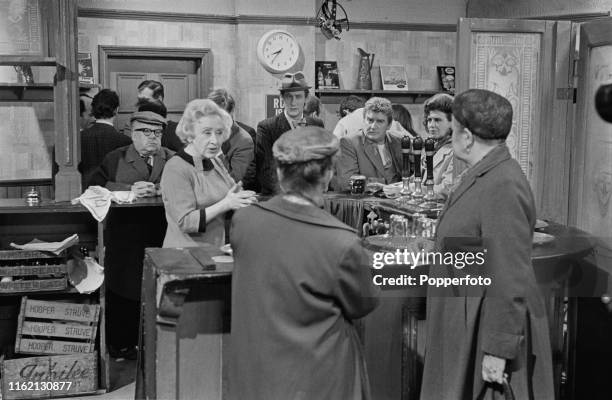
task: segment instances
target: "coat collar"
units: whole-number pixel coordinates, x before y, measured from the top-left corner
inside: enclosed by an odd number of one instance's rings
[[[385,172],[380,155],[378,151],[377,144],[372,141],[367,139],[365,133],[362,129],[360,139],[364,149],[364,153],[372,163],[381,176],[385,176]],[[392,162],[396,171],[397,172],[401,171],[401,145],[394,143],[394,138],[386,132],[384,143],[392,159]]]
[[[191,165],[195,167],[195,163],[193,157],[187,153],[186,153],[184,149],[183,149],[176,153],[176,155]],[[214,165],[211,160],[207,159],[202,159],[202,167],[203,171],[209,171],[213,169],[214,169]]]
[[[281,129],[278,130],[282,133],[281,134],[287,131],[292,129],[291,125],[286,117],[284,112],[277,116],[277,121],[280,126]]]
[[[153,168],[150,174],[145,161],[136,150],[134,145],[132,143],[128,148],[125,155],[126,161],[132,165],[141,175],[147,181],[155,182],[160,177],[168,157],[167,152],[161,147],[154,155]]]
[[[310,224],[345,230],[356,233],[356,231],[338,220],[333,216],[327,212],[313,205],[306,205],[296,204],[285,199],[283,194],[276,196],[269,200],[264,202],[253,205],[258,207],[285,217],[294,220]]]
[[[475,165],[465,172],[465,174],[454,191],[450,194],[443,212],[438,219],[441,219],[447,209],[451,207],[476,181],[480,177],[484,175],[499,164],[511,158],[508,147],[504,142],[495,147],[478,162]]]

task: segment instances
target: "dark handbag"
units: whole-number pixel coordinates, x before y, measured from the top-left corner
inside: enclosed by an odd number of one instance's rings
[[[501,385],[502,390],[505,400],[516,400],[511,386],[507,379],[507,375],[504,373],[503,382]],[[499,389],[500,385],[497,383],[486,383],[482,388],[476,400],[484,400],[487,393],[487,389],[491,388],[495,388]]]
[[[502,386],[503,386],[504,399],[507,400],[515,400],[515,397],[512,388],[505,375],[504,374]]]

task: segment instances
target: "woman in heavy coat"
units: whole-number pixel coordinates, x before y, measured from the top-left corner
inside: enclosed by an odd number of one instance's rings
[[[368,257],[353,229],[345,225],[323,210],[323,191],[328,185],[333,173],[333,156],[339,149],[338,139],[320,127],[304,127],[284,133],[275,143],[273,149],[282,194],[266,202],[239,210],[233,218],[230,234],[235,260],[232,287],[230,390],[233,399],[265,400],[326,399],[356,400],[369,398],[369,387],[361,344],[352,321],[369,313],[377,306],[376,289],[372,283]]]
[[[452,142],[455,156],[469,165],[447,202],[446,207],[439,219],[436,243],[438,250],[444,252],[484,252],[484,265],[472,269],[441,265],[431,266],[432,273],[445,277],[459,277],[468,274],[490,277],[492,284],[473,287],[430,288],[427,300],[427,337],[421,400],[503,399],[503,383],[509,382],[517,399],[554,400],[551,352],[548,327],[544,305],[537,286],[531,260],[532,238],[535,221],[535,204],[529,185],[519,165],[510,155],[505,140],[512,125],[512,107],[506,99],[492,92],[473,88],[457,96],[453,103],[453,127]]]

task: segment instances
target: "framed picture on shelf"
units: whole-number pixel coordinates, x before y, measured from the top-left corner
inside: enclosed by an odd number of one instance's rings
[[[449,93],[454,94],[455,92],[455,66],[437,66],[437,70],[440,84],[442,90]]]
[[[380,67],[383,90],[398,90],[396,91],[408,90],[407,83],[406,71],[404,65],[381,65]]]
[[[92,62],[91,53],[82,53],[78,52],[78,63],[79,83],[94,84],[93,67]]]
[[[316,61],[315,64],[316,79],[315,82],[315,89],[340,89],[338,69],[336,61]]]

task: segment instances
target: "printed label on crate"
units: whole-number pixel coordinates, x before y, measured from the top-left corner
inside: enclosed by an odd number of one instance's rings
[[[63,354],[86,353],[90,353],[94,351],[94,343],[60,341],[48,340],[29,339],[21,338],[18,344],[17,353],[28,354]]]
[[[45,398],[88,393],[96,391],[98,378],[97,359],[97,353],[90,354],[36,357],[2,361],[2,396],[4,400],[17,399]]]
[[[23,335],[41,336],[60,337],[92,340],[95,336],[95,330],[94,326],[57,323],[45,323],[41,322],[23,321],[21,333]]]
[[[67,287],[67,282],[66,277],[59,279],[24,280],[20,280],[5,282],[0,282],[0,293],[13,293],[24,292],[47,291],[62,290]]]
[[[55,302],[28,300],[25,309],[25,318],[31,318],[54,319],[87,322],[97,322],[99,314],[99,305],[83,304],[75,304]]]
[[[0,267],[0,276],[20,276],[39,275],[60,274],[64,274],[67,272],[67,268],[65,264],[60,265],[28,266],[6,267]]]

